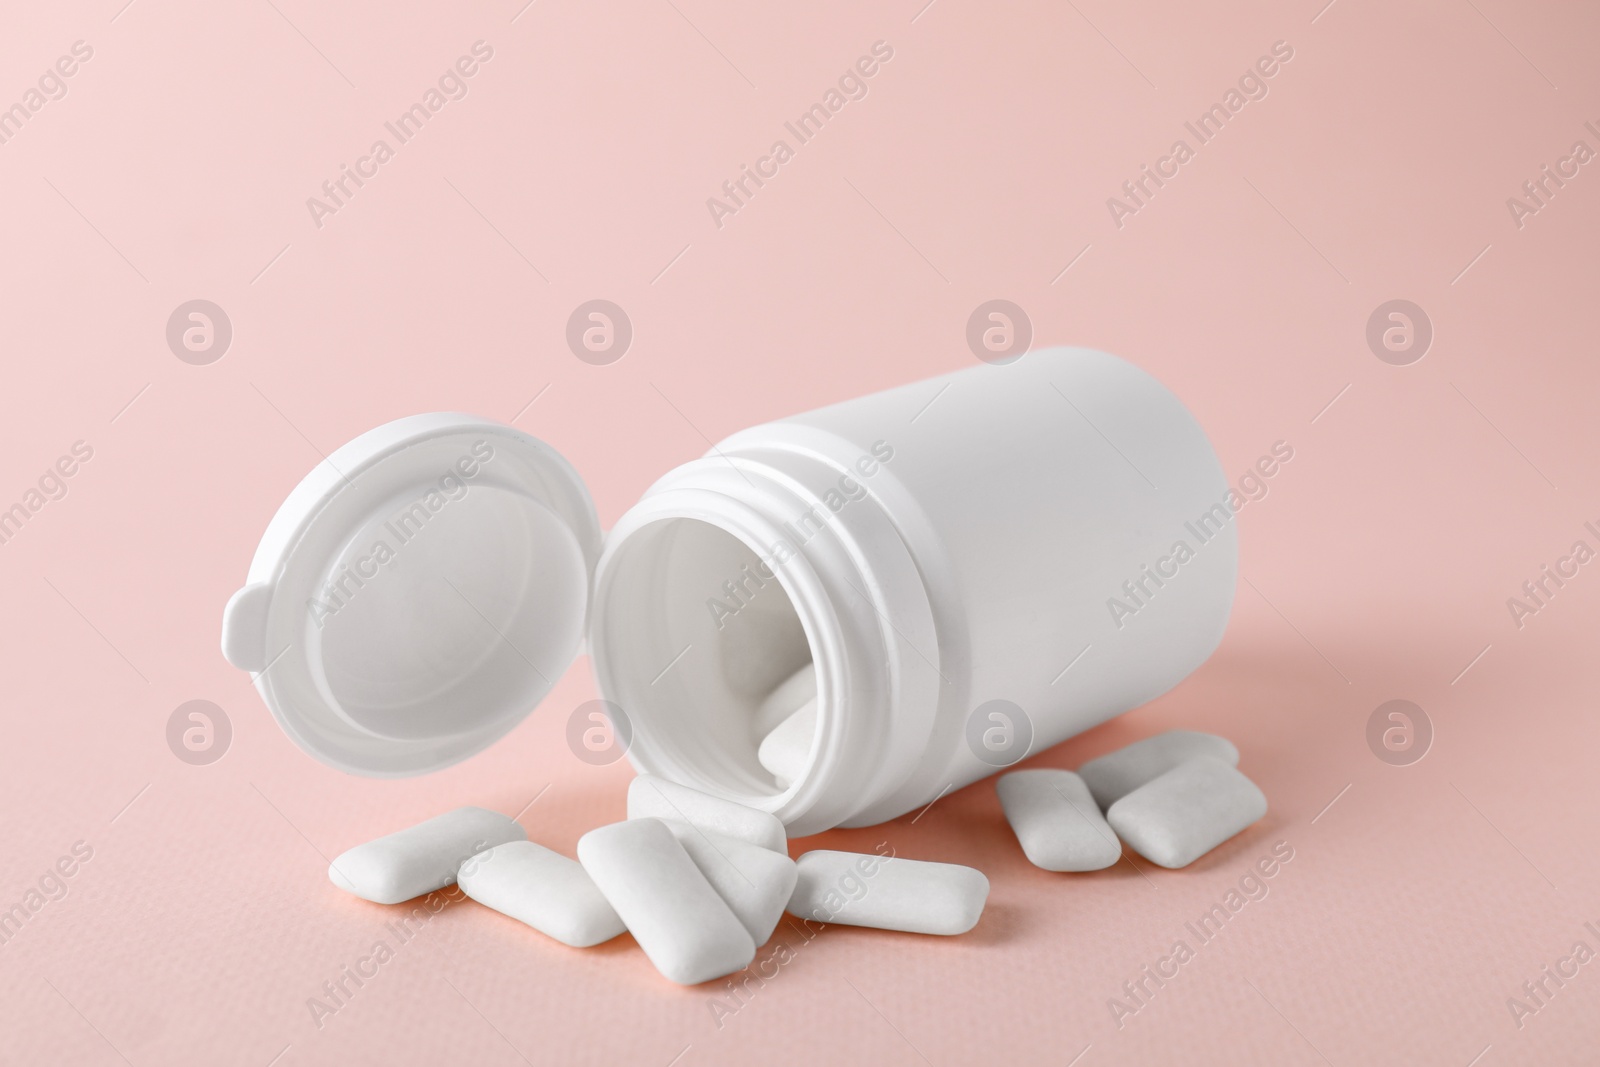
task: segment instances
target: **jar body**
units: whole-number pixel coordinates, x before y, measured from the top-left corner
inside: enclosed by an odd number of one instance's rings
[[[982,365],[742,431],[659,481],[613,530],[597,570],[589,641],[602,694],[626,712],[635,765],[776,813],[797,833],[892,819],[1164,693],[1204,661],[1222,638],[1237,576],[1237,543],[1225,476],[1203,432],[1182,404],[1155,379],[1116,357],[1081,349],[1046,349],[1004,366]],[[818,669],[819,716],[810,769],[792,784],[772,783],[756,761],[751,716],[762,695],[810,660]]]

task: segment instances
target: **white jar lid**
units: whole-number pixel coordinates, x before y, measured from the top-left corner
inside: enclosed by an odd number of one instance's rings
[[[403,418],[365,433],[326,458],[292,491],[266,529],[245,583],[223,612],[222,648],[229,663],[252,672],[256,687],[280,724],[299,746],[325,763],[359,775],[394,777],[428,773],[477,753],[517,725],[543,698],[580,651],[592,579],[603,539],[592,500],[576,470],[551,447],[511,427],[466,415],[442,413]]]

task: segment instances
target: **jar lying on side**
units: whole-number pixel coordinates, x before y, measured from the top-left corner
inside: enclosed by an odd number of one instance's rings
[[[231,663],[253,671],[258,689],[292,738],[318,758],[359,774],[426,773],[480,751],[523,719],[575,657],[586,630],[600,693],[624,714],[636,767],[777,814],[796,835],[890,819],[1156,697],[1198,667],[1222,639],[1237,575],[1237,542],[1224,474],[1200,426],[1168,389],[1130,364],[1098,351],[1048,348],[1001,367],[986,364],[741,431],[661,478],[603,539],[584,483],[559,454],[518,430],[464,415],[419,415],[372,430],[329,457],[285,501],[225,614],[223,644]],[[815,728],[792,777],[776,777],[757,757],[767,727],[757,713],[768,694],[809,665],[816,678]]]

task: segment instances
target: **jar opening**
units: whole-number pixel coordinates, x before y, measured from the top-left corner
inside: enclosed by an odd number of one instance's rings
[[[805,625],[781,579],[781,567],[732,532],[698,518],[668,516],[637,528],[618,545],[597,598],[596,666],[608,695],[629,716],[635,765],[755,806],[770,808],[797,783],[784,784],[758,762],[758,751],[763,735],[757,712],[766,696],[814,659]]]

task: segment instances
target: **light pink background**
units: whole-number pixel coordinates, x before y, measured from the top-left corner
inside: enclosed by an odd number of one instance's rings
[[[1440,1064],[1593,1063],[1600,1035],[1600,963],[1590,963],[1519,1029],[1505,1002],[1600,924],[1596,694],[1600,567],[1589,566],[1519,630],[1505,602],[1600,518],[1593,319],[1600,178],[1589,165],[1519,230],[1505,202],[1600,120],[1593,8],[1487,0],[1185,4],[739,4],[694,0],[417,5],[100,0],[10,8],[0,38],[0,105],[9,105],[79,39],[94,55],[0,150],[0,298],[6,337],[0,506],[14,504],[77,439],[95,455],[9,543],[1,544],[0,907],[10,907],[80,839],[94,856],[0,953],[0,1058],[19,1063],[223,1064],[668,1062]],[[532,838],[568,852],[585,829],[622,816],[627,766],[586,767],[563,744],[567,713],[595,693],[584,662],[504,742],[460,767],[417,781],[369,782],[326,769],[295,749],[218,647],[219,618],[270,515],[319,454],[395,416],[447,408],[510,421],[560,448],[586,476],[608,525],[662,472],[748,424],[971,364],[966,316],[996,296],[1025,307],[1039,342],[1100,346],[1153,371],[1193,407],[1235,478],[1280,439],[1296,454],[1241,516],[1243,578],[1228,636],[1213,659],[1168,697],[1030,761],[1063,767],[1172,725],[1226,733],[1273,804],[1267,819],[1184,872],[1134,861],[1095,875],[1048,875],[1023,861],[987,781],[945,797],[919,818],[799,843],[972,863],[993,880],[988,911],[972,935],[948,940],[830,927],[719,1029],[711,1009],[721,983],[685,991],[660,979],[630,940],[572,951],[472,904],[451,906],[318,1029],[305,1002],[381,937],[391,913],[335,891],[325,856],[461,803],[518,811]],[[869,88],[719,230],[704,203],[880,39],[895,49]],[[319,230],[305,204],[479,38],[495,50],[468,87]],[[1121,230],[1104,202],[1281,39],[1295,58]],[[1106,1004],[1280,839],[1295,859],[1120,1030]],[[1392,297],[1418,302],[1436,329],[1427,357],[1405,368],[1379,362],[1363,338],[1368,314]],[[637,336],[618,364],[586,366],[564,346],[568,313],[595,296],[624,306]],[[218,302],[234,323],[232,349],[209,367],[180,363],[163,338],[169,313],[194,297]],[[1418,702],[1438,734],[1422,762],[1393,768],[1368,751],[1366,718],[1393,697]],[[167,716],[191,698],[221,704],[235,733],[221,762],[192,768],[167,750]]]

